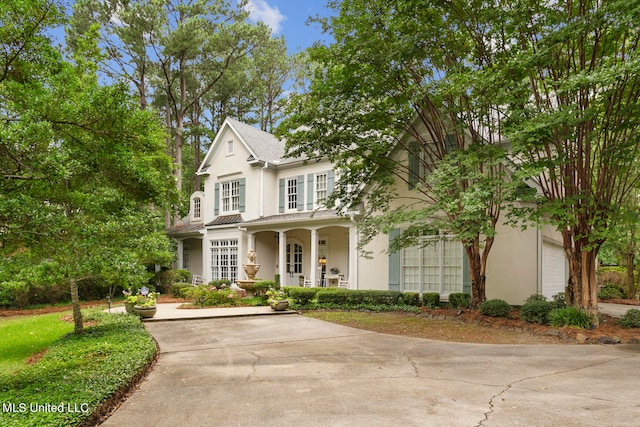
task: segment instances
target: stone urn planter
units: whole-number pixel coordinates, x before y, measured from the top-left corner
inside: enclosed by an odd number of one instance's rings
[[[289,304],[289,300],[283,299],[285,300],[278,300],[271,303],[271,308],[275,311],[283,311],[287,310]]]
[[[138,315],[142,318],[152,318],[156,314],[157,308],[156,306],[134,306],[133,309],[134,313]]]

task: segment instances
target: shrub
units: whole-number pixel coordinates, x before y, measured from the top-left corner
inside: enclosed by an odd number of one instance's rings
[[[421,305],[420,304],[420,297],[419,293],[415,292],[404,292],[402,296],[402,301],[404,305],[417,306]]]
[[[240,294],[227,287],[219,289],[213,286],[209,287],[206,285],[202,285],[198,286],[193,286],[189,289],[185,289],[181,291],[184,296],[192,301],[194,305],[207,306],[234,306],[238,304],[241,298]]]
[[[570,326],[583,329],[588,328],[591,324],[591,318],[587,313],[571,306],[566,306],[568,307],[554,309],[549,313],[548,317],[550,325],[556,327]]]
[[[544,295],[535,293],[537,294],[533,294],[528,297],[525,302],[527,303],[539,301],[547,301],[547,299]]]
[[[562,308],[566,306],[565,292],[561,292],[552,296],[552,302],[555,308]]]
[[[289,289],[289,296],[293,299],[294,303],[302,305],[308,304],[312,300],[316,297],[317,288],[299,288],[293,287]]]
[[[171,290],[171,285],[178,283],[189,283],[191,275],[190,271],[181,269],[182,270],[163,270],[156,273],[153,282],[156,283],[157,291],[162,292],[166,292]]]
[[[470,294],[466,293],[450,293],[449,296],[449,305],[453,308],[468,308],[470,303]]]
[[[171,292],[173,297],[176,298],[182,298],[186,297],[182,294],[182,289],[188,289],[193,288],[193,285],[189,283],[175,283],[171,285]]]
[[[275,289],[276,290],[280,290],[280,285],[275,282],[276,281],[270,280],[261,280],[263,281],[258,281],[254,283],[254,288],[253,290],[255,295],[261,296],[266,294],[267,291],[271,288]]]
[[[602,267],[597,270],[596,275],[597,283],[600,287],[608,284],[612,284],[622,286],[626,285],[626,269],[623,267]]]
[[[610,283],[603,286],[598,293],[598,298],[602,300],[615,299],[623,299],[626,295],[625,291],[623,287],[615,284]]]
[[[631,328],[640,328],[640,309],[630,309],[619,319],[619,323],[622,327],[626,329]]]
[[[354,298],[357,291],[350,291],[345,289],[335,288],[326,288],[324,289],[320,289],[316,294],[318,304],[333,304],[344,305],[355,302],[352,302],[358,298]]]
[[[506,317],[510,314],[511,309],[510,305],[505,301],[500,299],[490,299],[492,300],[487,300],[481,303],[479,310],[481,314],[493,317]]]
[[[521,307],[520,314],[521,318],[527,322],[531,323],[535,323],[545,325],[549,323],[548,315],[554,308],[554,304],[545,300],[534,300],[526,303]]]
[[[422,300],[423,306],[430,308],[436,308],[440,306],[440,294],[436,292],[427,292],[422,294]]]
[[[214,287],[217,289],[223,289],[229,287],[231,284],[231,280],[227,279],[218,279],[213,281],[209,282],[208,286],[210,287]]]
[[[0,282],[0,306],[24,308],[28,305],[28,295],[29,289],[25,282],[18,281]]]

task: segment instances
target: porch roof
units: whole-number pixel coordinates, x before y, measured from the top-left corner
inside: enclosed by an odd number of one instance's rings
[[[202,222],[196,223],[178,222],[172,227],[166,229],[167,235],[172,236],[177,236],[195,234],[200,234],[200,230],[204,229],[204,225]]]
[[[320,210],[308,212],[300,212],[280,214],[273,215],[246,221],[242,225],[248,227],[266,225],[284,225],[285,223],[300,222],[308,222],[332,220],[338,220],[345,221],[346,219],[338,215],[336,209],[332,209],[328,210]]]
[[[244,221],[243,220],[240,214],[235,214],[233,215],[229,215],[219,216],[215,219],[212,221],[206,224],[206,226],[210,226],[225,225],[242,223]]]

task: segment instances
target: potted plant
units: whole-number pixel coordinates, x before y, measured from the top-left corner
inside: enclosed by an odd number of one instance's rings
[[[136,296],[136,300],[133,309],[134,313],[144,318],[151,318],[156,314],[157,308],[156,306],[158,293],[156,292],[149,292],[149,288],[143,287],[138,291],[140,292]]]
[[[305,277],[304,275],[300,275],[298,276],[299,282],[299,286],[302,287],[304,286],[304,281]]]
[[[134,313],[133,309],[137,301],[137,295],[133,295],[130,289],[128,290],[123,290],[122,292],[124,296],[124,303],[126,312],[130,314],[134,314]]]
[[[269,304],[273,310],[278,311],[283,311],[287,309],[289,302],[285,295],[284,290],[273,288],[275,287],[271,287],[267,290],[266,295],[267,295]]]
[[[339,274],[339,268],[337,267],[334,267],[330,268],[331,275],[332,274]]]

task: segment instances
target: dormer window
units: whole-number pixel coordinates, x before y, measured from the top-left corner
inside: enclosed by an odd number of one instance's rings
[[[193,199],[193,218],[196,219],[200,219],[201,217],[201,198],[197,197]]]

